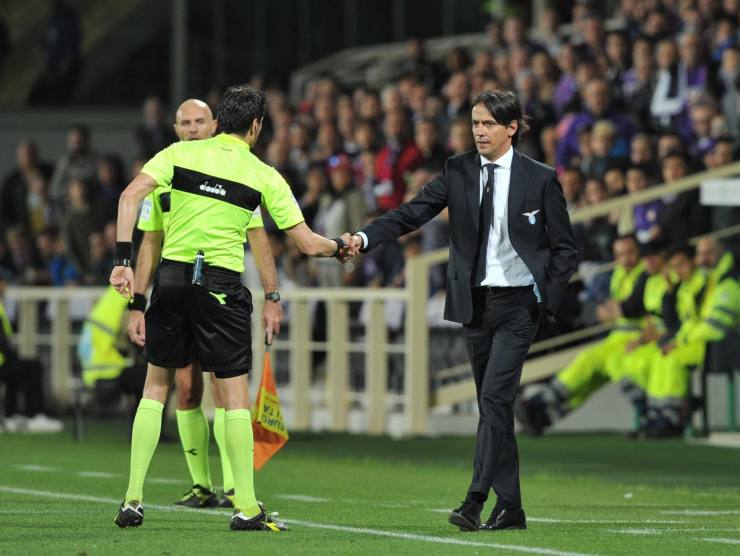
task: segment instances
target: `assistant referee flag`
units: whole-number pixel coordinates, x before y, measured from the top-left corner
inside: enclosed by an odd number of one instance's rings
[[[259,470],[287,441],[289,436],[283,420],[279,399],[271,368],[269,345],[265,355],[263,372],[256,402],[255,415],[252,425],[254,440],[254,469]]]

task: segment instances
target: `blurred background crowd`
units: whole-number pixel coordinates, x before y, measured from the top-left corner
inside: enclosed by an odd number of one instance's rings
[[[256,75],[250,81],[268,91],[270,104],[257,154],[285,176],[311,228],[329,237],[360,228],[369,218],[400,205],[443,168],[446,158],[473,148],[470,120],[471,99],[485,89],[514,89],[531,119],[531,130],[518,145],[521,152],[556,167],[570,211],[673,181],[699,170],[723,165],[735,159],[740,138],[740,2],[736,0],[621,0],[606,14],[602,3],[574,2],[566,34],[561,10],[547,9],[533,28],[516,13],[485,23],[485,42],[475,49],[454,48],[438,60],[427,55],[423,40],[408,40],[399,78],[378,89],[366,85],[349,88],[329,73],[308,80],[299,102],[290,102],[287,91]],[[0,271],[12,285],[95,286],[106,284],[114,247],[117,197],[149,156],[176,140],[172,127],[174,110],[152,95],[142,103],[142,122],[130,139],[139,155],[133,160],[96,148],[95,137],[83,123],[67,131],[65,154],[50,161],[30,136],[17,145],[15,168],[4,168],[0,190]],[[634,232],[641,243],[657,238],[673,244],[738,221],[737,209],[701,206],[697,189],[622,210],[575,226],[583,270],[612,260],[612,243],[619,234]],[[267,221],[282,286],[403,286],[405,260],[447,245],[447,216],[443,213],[416,234],[377,250],[346,267],[307,260]],[[79,32],[74,9],[56,14],[57,39],[48,44],[47,70],[33,92],[42,100],[73,85]],[[577,326],[583,318],[578,305],[566,304],[565,327]],[[432,294],[445,288],[445,272],[443,264],[430,277]],[[213,89],[202,93],[215,112],[220,91]],[[0,32],[0,58],[11,48],[5,31]]]

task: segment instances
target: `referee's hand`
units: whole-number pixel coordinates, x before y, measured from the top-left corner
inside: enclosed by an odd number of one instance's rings
[[[132,297],[134,292],[134,276],[132,268],[127,266],[117,266],[112,269],[110,280],[110,284],[123,296],[128,299]]]
[[[143,311],[133,310],[129,311],[128,334],[131,342],[140,347],[144,347],[146,335],[145,330],[145,319]]]
[[[263,325],[265,329],[267,344],[271,344],[274,336],[280,333],[280,325],[283,319],[283,311],[279,302],[271,301],[266,301],[263,308]]]

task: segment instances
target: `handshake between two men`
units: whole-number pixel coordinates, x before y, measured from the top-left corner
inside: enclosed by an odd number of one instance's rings
[[[334,241],[338,242],[339,246],[337,258],[341,263],[347,262],[359,254],[365,243],[363,237],[358,233],[350,235],[349,233],[344,233],[341,237]],[[339,244],[338,239],[342,241],[344,245]]]

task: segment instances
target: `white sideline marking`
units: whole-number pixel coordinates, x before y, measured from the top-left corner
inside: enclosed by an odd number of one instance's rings
[[[725,544],[740,545],[740,539],[724,538],[699,538],[698,540],[707,542],[720,543]]]
[[[590,520],[573,520],[567,519],[547,518],[527,517],[528,521],[548,523],[562,523],[585,524],[622,524],[639,523],[662,524],[683,524],[688,522],[683,521],[669,520]]]
[[[400,539],[441,544],[502,549],[519,552],[552,556],[593,556],[585,553],[570,552],[551,549],[499,543],[490,543],[461,540],[456,538],[421,535],[376,529],[355,527],[298,520],[286,520],[287,522],[305,527]],[[116,505],[120,504],[120,500],[111,498],[27,489],[0,485],[0,492],[33,496]],[[225,515],[227,511],[193,509],[181,507],[152,504],[147,504],[146,507],[169,512],[175,512],[190,511],[198,513],[205,513]]]
[[[275,494],[274,496],[282,499],[312,503],[330,502],[333,500],[329,499],[307,495],[293,494]]]
[[[527,521],[546,523],[561,523],[584,524],[621,524],[640,523],[663,524],[683,524],[687,521],[665,520],[582,520],[578,520],[538,517],[531,517],[527,516]],[[429,509],[428,511],[439,513],[450,513],[453,509],[447,509],[439,508],[437,509]]]
[[[13,466],[23,471],[34,472],[54,472],[58,470],[58,468],[45,466],[34,464],[17,464]]]
[[[657,529],[653,529],[645,528],[647,529],[631,528],[625,529],[608,529],[607,531],[614,533],[626,534],[635,535],[660,535],[664,533],[664,530]]]
[[[668,511],[661,511],[660,513],[668,515],[676,515],[699,516],[707,516],[730,515],[735,515],[740,514],[740,510],[673,510]]]
[[[176,479],[166,478],[146,478],[146,483],[165,484],[188,484],[190,481]]]
[[[587,556],[582,553],[567,552],[544,548],[539,548],[515,545],[496,543],[489,543],[459,540],[454,538],[438,537],[372,529],[368,528],[360,528],[303,521],[285,520],[290,523],[294,523],[308,527],[371,535],[433,543],[494,548],[504,549],[514,551],[548,555],[553,556]]]
[[[740,531],[740,528],[718,528],[696,527],[690,528],[668,528],[656,529],[646,528],[642,529],[638,528],[618,529],[611,529],[607,531],[618,533],[641,535],[644,534],[656,534],[675,533],[698,532],[707,532],[711,531],[718,532],[736,532]]]
[[[121,477],[121,475],[113,473],[98,471],[81,471],[76,474],[81,477],[89,478],[112,479]]]
[[[60,468],[45,466],[34,464],[14,464],[15,468],[25,471],[34,472],[57,472],[61,470]],[[76,474],[81,477],[87,478],[116,479],[124,476],[119,474],[100,471],[81,471]],[[186,484],[190,481],[168,478],[157,478],[153,477],[146,479],[147,483],[162,484]]]

